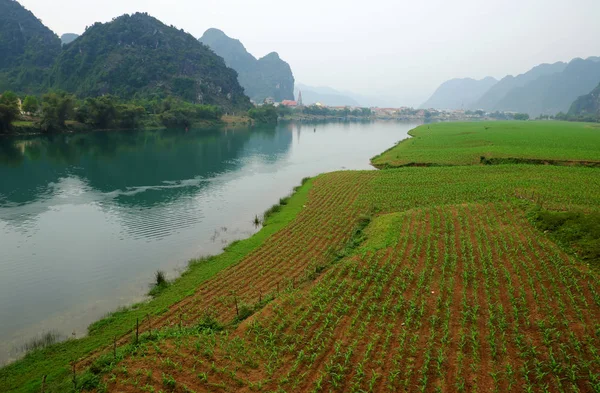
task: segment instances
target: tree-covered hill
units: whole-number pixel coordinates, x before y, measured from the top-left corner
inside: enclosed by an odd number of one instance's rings
[[[270,97],[276,101],[294,100],[294,78],[289,64],[282,60],[277,53],[273,52],[258,60],[246,50],[244,46],[239,40],[228,37],[225,33],[217,29],[212,28],[205,32],[200,41],[208,46],[224,59],[227,64],[238,72],[240,84],[244,87],[246,94],[256,102],[262,102],[265,98]]]
[[[227,108],[248,109],[250,103],[238,81],[236,72],[226,66],[223,60],[207,47],[198,42],[194,37],[183,31],[165,25],[158,20],[144,13],[137,13],[132,15],[123,15],[107,23],[97,23],[87,29],[84,34],[70,44],[65,46],[55,65],[48,87],[57,88],[74,93],[82,97],[110,94],[124,98],[143,97],[153,97],[160,98],[173,95],[195,103],[218,105]]]
[[[596,88],[589,93],[585,95],[581,96],[571,105],[568,115],[575,118],[580,118],[586,120],[591,120],[600,121],[600,83]]]
[[[0,92],[9,89],[24,92],[36,92],[47,76],[47,72],[61,51],[61,42],[59,38],[29,11],[22,6],[17,1],[9,0],[0,0]]]

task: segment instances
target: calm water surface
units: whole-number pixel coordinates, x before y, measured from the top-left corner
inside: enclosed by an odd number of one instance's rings
[[[251,220],[291,191],[304,177],[341,169],[370,169],[369,158],[405,138],[414,125],[402,123],[330,123],[326,124],[283,124],[276,127],[228,130],[102,132],[48,137],[0,138],[0,364],[19,356],[18,350],[27,339],[47,331],[57,331],[66,336],[83,336],[90,323],[117,307],[142,300],[157,269],[165,270],[170,278],[175,277],[191,258],[220,252],[224,246],[234,240],[248,237],[256,232]]]

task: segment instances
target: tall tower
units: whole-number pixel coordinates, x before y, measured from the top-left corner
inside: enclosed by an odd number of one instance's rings
[[[302,93],[300,90],[299,93],[297,102],[297,106],[303,106],[302,97]]]

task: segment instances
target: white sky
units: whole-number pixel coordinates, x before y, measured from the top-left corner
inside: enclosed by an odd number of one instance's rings
[[[254,56],[259,57],[276,50],[291,66],[297,81],[310,85],[321,85],[368,95],[383,95],[393,97],[393,105],[419,105],[445,80],[457,77],[481,78],[490,75],[499,79],[507,74],[519,74],[540,63],[570,60],[575,57],[600,56],[600,0],[431,0],[427,1],[385,0],[357,1],[353,0],[81,0],[21,0],[20,2],[59,35],[69,32],[81,34],[87,26],[97,21],[105,22],[125,13],[145,11],[169,25],[173,24],[199,38],[209,27],[219,28],[231,37],[238,38]]]

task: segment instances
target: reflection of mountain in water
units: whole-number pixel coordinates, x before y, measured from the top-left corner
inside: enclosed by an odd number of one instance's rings
[[[58,188],[84,184],[86,194],[94,194],[85,198],[89,202],[90,198],[98,203],[103,209],[117,210],[129,227],[141,228],[140,219],[145,225],[160,227],[166,232],[175,221],[179,227],[193,224],[201,216],[185,213],[188,206],[192,208],[195,203],[193,197],[220,175],[236,171],[243,166],[245,157],[252,156],[270,164],[274,163],[289,151],[294,136],[285,129],[257,128],[232,131],[210,130],[164,131],[100,132],[84,134],[0,140],[0,206],[9,206],[31,204],[56,196]],[[48,208],[40,206],[29,213],[36,215]],[[76,177],[80,182],[66,182],[62,180]],[[9,221],[18,220],[21,215],[11,215]]]

